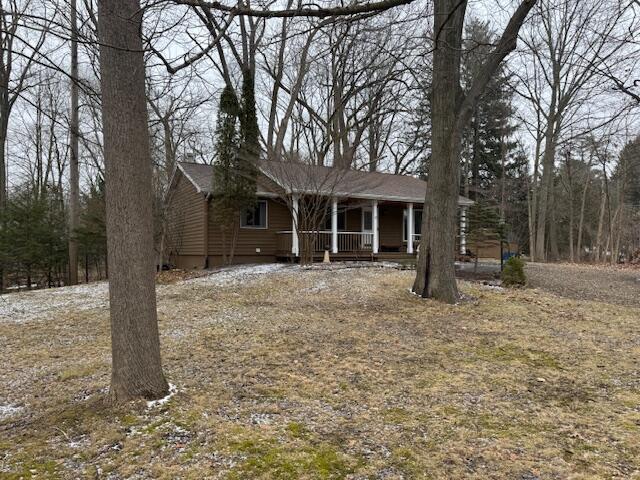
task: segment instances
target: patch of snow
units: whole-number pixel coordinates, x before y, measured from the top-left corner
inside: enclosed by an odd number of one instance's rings
[[[363,268],[374,269],[388,268],[399,269],[402,265],[396,262],[384,261],[377,262],[367,261],[344,261],[342,262],[320,263],[309,264],[301,268],[305,270],[327,270],[331,271],[336,270],[343,270]]]
[[[147,403],[147,408],[149,409],[166,404],[178,391],[176,385],[169,383],[169,390],[168,394],[164,397],[160,399],[149,401]]]
[[[489,284],[484,284],[480,287],[483,289],[497,291],[505,291],[505,288],[501,286],[497,285]]]
[[[0,323],[21,323],[29,321],[50,319],[60,312],[69,310],[82,311],[108,307],[108,282],[98,282],[81,285],[16,293],[0,296]]]
[[[19,406],[8,404],[6,405],[0,405],[0,420],[2,420],[10,417],[16,414],[21,412],[24,408]]]
[[[230,286],[245,283],[246,281],[256,279],[262,276],[280,272],[286,269],[290,269],[295,268],[291,265],[282,263],[274,263],[272,264],[260,264],[254,265],[229,267],[218,270],[208,275],[191,279],[185,281],[184,284],[207,286]]]

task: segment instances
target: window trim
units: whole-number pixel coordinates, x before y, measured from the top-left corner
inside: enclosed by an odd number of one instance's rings
[[[262,203],[266,204],[265,205],[265,226],[242,225],[245,212],[240,213],[240,229],[261,230],[267,230],[269,227],[269,204],[268,200],[264,199],[260,199],[256,201],[256,206]]]

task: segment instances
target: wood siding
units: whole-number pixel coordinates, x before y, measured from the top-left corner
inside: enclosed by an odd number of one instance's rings
[[[222,233],[214,217],[213,206],[179,170],[174,182],[167,212],[168,217],[167,228],[166,249],[170,263],[179,268],[188,269],[198,269],[217,266],[222,263]],[[282,236],[278,232],[291,231],[292,223],[289,209],[283,200],[275,198],[259,198],[267,203],[267,228],[240,228],[238,235],[233,263],[249,263],[272,262],[276,260],[278,253],[278,246],[282,244]],[[406,244],[403,240],[403,216],[406,204],[398,202],[379,202],[379,240],[380,252],[406,252]],[[360,232],[362,228],[362,208],[370,206],[372,202],[355,200],[342,200],[340,207],[346,210],[346,220],[345,231],[350,232]]]
[[[292,230],[292,221],[288,207],[281,199],[259,199],[267,201],[267,228],[240,228],[236,245],[234,263],[242,263],[275,260],[277,245],[277,232]],[[214,218],[213,208],[210,204],[209,211],[208,253],[211,265],[220,265],[222,254],[222,233]]]
[[[198,193],[193,185],[182,173],[178,171],[169,201],[167,212],[166,251],[171,262],[177,265],[188,258],[188,265],[180,265],[180,268],[204,268],[204,241],[205,235],[204,218],[206,203],[204,195]]]
[[[479,246],[468,240],[466,248],[475,256],[482,258],[500,259],[500,242],[497,240],[490,240],[483,242]],[[513,254],[519,253],[519,245],[515,243],[511,243],[505,242],[503,246],[503,253],[509,252]]]

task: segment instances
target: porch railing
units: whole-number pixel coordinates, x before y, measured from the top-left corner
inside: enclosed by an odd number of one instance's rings
[[[371,252],[373,249],[373,233],[367,232],[345,232],[341,231],[337,233],[337,240],[338,252]],[[311,251],[314,253],[321,253],[327,250],[332,251],[332,231],[298,231],[299,245],[301,251]],[[284,253],[291,253],[293,231],[281,231],[277,233],[277,251]]]

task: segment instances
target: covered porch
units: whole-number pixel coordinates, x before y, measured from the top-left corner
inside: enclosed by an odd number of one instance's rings
[[[332,199],[326,221],[321,228],[312,231],[299,229],[297,219],[300,206],[298,199],[294,197],[292,203],[292,229],[277,232],[277,254],[280,258],[297,259],[304,253],[318,259],[324,256],[325,251],[329,252],[332,259],[399,259],[415,257],[421,237],[422,205],[409,202],[348,198]],[[460,206],[460,229],[454,253],[466,251],[465,227],[466,215],[466,206]]]

